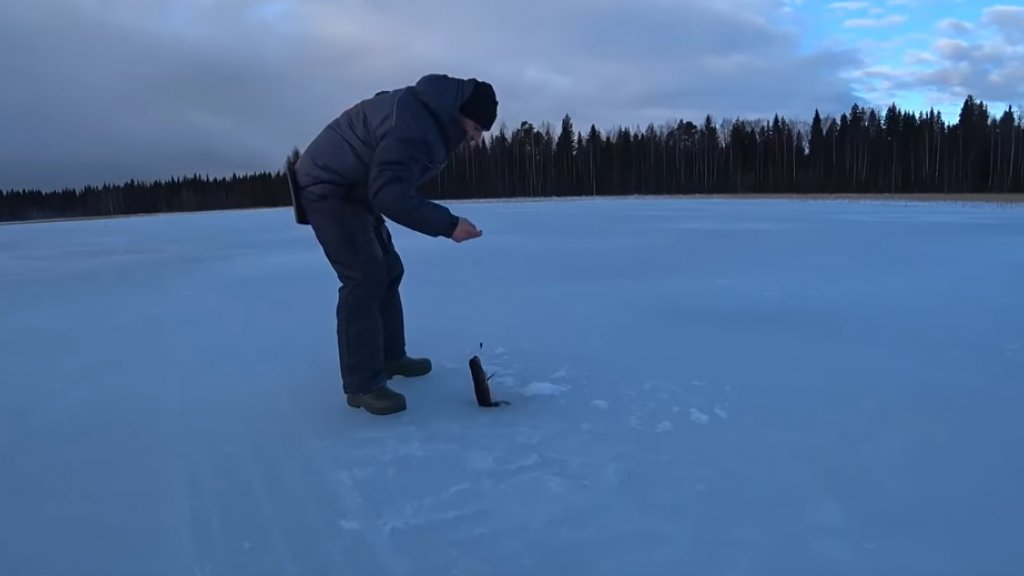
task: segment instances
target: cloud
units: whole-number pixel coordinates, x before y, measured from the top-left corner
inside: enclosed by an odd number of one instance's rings
[[[795,12],[804,2],[804,0],[778,0],[781,5],[781,9],[782,13],[787,14],[791,14]]]
[[[843,26],[849,28],[870,28],[896,26],[905,23],[909,18],[904,15],[890,15],[877,18],[858,18],[848,19],[844,21]]]
[[[969,93],[992,104],[1020,104],[1024,99],[1024,7],[998,5],[984,8],[975,21],[945,18],[935,22],[935,30],[941,34],[927,45],[906,50],[901,65],[877,74],[863,74],[858,77],[872,88],[879,101],[892,98],[898,93],[925,93],[931,95],[931,102],[941,107],[958,108]]]
[[[934,53],[930,51],[923,51],[911,50],[906,53],[903,58],[903,62],[910,65],[940,62],[940,58]]]
[[[833,2],[828,5],[828,7],[834,10],[846,10],[853,11],[865,9],[870,6],[870,2],[860,1],[842,1],[840,2]]]
[[[679,117],[797,115],[846,108],[857,99],[841,72],[860,65],[852,51],[803,52],[796,34],[785,27],[794,0],[740,0],[725,6],[715,0],[665,1],[568,0],[549,4],[536,0],[477,2],[442,0],[419,4],[405,1],[303,0],[49,0],[42,2],[8,2],[0,10],[0,76],[7,86],[0,93],[0,189],[28,186],[48,188],[197,173],[217,175],[278,168],[292,145],[302,147],[332,118],[351,102],[382,89],[409,84],[428,71],[480,77],[494,82],[501,101],[499,121],[514,127],[522,120],[557,123],[566,112],[572,115],[578,128],[658,123]]]
[[[952,18],[947,18],[939,21],[936,25],[936,30],[940,33],[944,34],[959,35],[970,33],[973,29],[972,24],[966,21]]]
[[[1024,42],[1024,6],[996,5],[984,9],[981,19],[981,24],[993,28],[998,31],[1002,41],[1008,44],[1015,44],[1019,48]]]

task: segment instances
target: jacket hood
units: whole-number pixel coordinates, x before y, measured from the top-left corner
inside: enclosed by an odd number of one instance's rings
[[[458,78],[443,74],[429,74],[420,78],[414,86],[417,94],[437,117],[442,125],[446,127],[448,140],[453,143],[462,140],[462,135],[458,120],[460,107],[471,94],[476,80]]]

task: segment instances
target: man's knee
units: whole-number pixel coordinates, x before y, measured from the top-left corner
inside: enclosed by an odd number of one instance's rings
[[[351,300],[353,305],[360,306],[375,306],[394,280],[393,279],[383,261],[368,258],[362,261],[359,267],[345,267],[337,270],[341,285],[339,289],[343,297]]]

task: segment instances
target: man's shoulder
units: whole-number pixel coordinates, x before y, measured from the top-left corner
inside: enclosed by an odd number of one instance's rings
[[[431,127],[426,122],[431,120],[430,110],[416,93],[412,86],[398,90],[392,91],[393,101],[393,115],[394,125],[402,129],[422,132],[424,128]],[[426,135],[420,132],[421,136]]]
[[[346,111],[348,115],[358,115],[364,118],[369,125],[389,131],[397,130],[410,136],[415,136],[428,112],[420,101],[410,91],[411,87],[402,87],[397,89],[382,90],[354,104],[350,109]]]
[[[390,142],[389,146],[403,149],[406,154],[423,157],[429,163],[440,163],[444,161],[450,147],[444,127],[429,105],[416,91],[415,85],[377,91],[374,96],[368,97],[353,106],[343,123],[350,130],[367,130],[364,140],[376,149],[386,141]]]

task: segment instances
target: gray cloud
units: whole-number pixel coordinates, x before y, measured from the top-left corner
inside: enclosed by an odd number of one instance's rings
[[[1003,41],[1019,48],[1024,44],[1024,6],[997,5],[988,8],[983,11],[981,22],[997,29]]]
[[[419,4],[404,1],[230,0],[213,3],[190,0],[50,0],[7,3],[0,10],[0,76],[8,87],[0,91],[0,188],[75,186],[198,173],[215,175],[277,169],[291,146],[303,147],[328,120],[350,103],[380,89],[407,84],[429,71],[480,77],[493,81],[501,99],[500,120],[513,129],[522,120],[558,123],[564,113],[571,113],[578,129],[664,122],[682,116],[698,121],[708,112],[716,117],[785,115],[807,117],[816,106],[826,113],[847,109],[857,98],[841,74],[862,64],[849,52],[801,53],[796,34],[777,25],[791,1],[741,0],[725,6],[713,0],[623,2],[567,0],[542,6],[540,0],[473,2],[442,0]]]
[[[971,23],[965,21],[952,18],[947,18],[940,21],[936,26],[937,30],[942,33],[951,35],[968,34],[974,29]]]
[[[924,55],[916,53],[910,63],[926,65],[915,70],[893,70],[888,80],[894,89],[929,90],[943,95],[950,101],[963,99],[969,92],[990,102],[1016,104],[1024,100],[1024,7],[1010,6],[994,6],[984,9],[976,23],[942,19],[936,27],[939,31],[955,34],[956,37],[941,37],[932,43],[930,52]]]
[[[890,61],[884,56],[886,49],[895,49],[897,44],[861,42],[860,46],[864,53],[878,53],[876,60],[884,63],[859,70],[853,74],[863,92],[871,95],[873,101],[881,105],[900,100],[900,94],[921,95],[927,104],[949,111],[957,111],[967,95],[971,94],[986,101],[994,112],[1002,112],[1004,105],[1011,104],[1019,109],[1024,101],[1024,7],[1001,5],[982,9],[976,19],[968,20],[947,18],[937,19],[934,25],[937,36],[907,35],[908,43],[901,46],[902,61]]]

